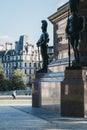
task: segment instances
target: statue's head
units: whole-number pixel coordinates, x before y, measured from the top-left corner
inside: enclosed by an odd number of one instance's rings
[[[45,20],[43,20],[41,21],[44,27],[47,27],[47,21]]]
[[[43,31],[46,31],[47,29],[47,21],[45,20],[40,21],[42,22],[42,26],[41,27]]]

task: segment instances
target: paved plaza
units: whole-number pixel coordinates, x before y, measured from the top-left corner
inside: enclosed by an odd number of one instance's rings
[[[69,130],[84,130],[82,129],[86,130],[87,128],[87,119],[81,118],[66,118],[62,117],[56,113],[53,113],[49,111],[39,108],[32,108],[32,106],[30,105],[23,106],[21,105],[16,105],[18,106],[14,105],[15,106],[7,105],[9,106],[5,105],[6,106],[2,105],[1,105],[0,108],[0,130],[64,130],[62,129]]]

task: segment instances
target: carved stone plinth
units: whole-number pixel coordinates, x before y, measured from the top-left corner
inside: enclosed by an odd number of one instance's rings
[[[65,77],[63,81],[61,83],[61,115],[63,116],[67,116],[72,117],[70,116],[79,117],[86,117],[87,115],[87,70],[85,67],[84,69],[78,70],[72,70],[66,69],[65,72]]]

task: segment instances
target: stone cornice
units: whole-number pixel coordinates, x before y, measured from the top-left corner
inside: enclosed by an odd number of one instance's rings
[[[55,23],[58,19],[58,21],[62,19],[63,18],[67,17],[67,13],[70,9],[69,4],[69,2],[66,3],[62,6],[57,9],[57,12],[56,12],[50,16],[48,17],[49,21],[52,21],[50,22]],[[87,12],[87,4],[86,0],[80,0],[79,10],[80,8],[79,13],[80,14],[82,12]]]
[[[58,11],[47,18],[53,23],[58,19],[60,19],[62,16],[62,14],[64,19],[64,14],[66,18],[67,14],[67,13],[69,9],[69,2],[65,3],[65,4],[56,10]]]

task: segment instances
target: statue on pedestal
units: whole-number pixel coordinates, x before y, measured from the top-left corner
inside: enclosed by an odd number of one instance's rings
[[[71,45],[73,49],[74,53],[74,59],[75,59],[72,65],[75,66],[79,66],[80,64],[79,49],[78,50],[79,40],[79,35],[83,28],[83,17],[79,16],[78,13],[79,4],[80,0],[69,0],[71,12],[71,15],[68,19],[66,29],[67,39],[68,37],[69,42]]]
[[[41,25],[42,33],[40,37],[40,38],[37,43],[36,43],[39,48],[40,46],[42,58],[43,64],[43,68],[38,72],[47,72],[48,58],[47,49],[48,45],[47,44],[49,41],[49,36],[47,32],[47,22],[44,20],[40,21],[42,22],[42,27]]]

